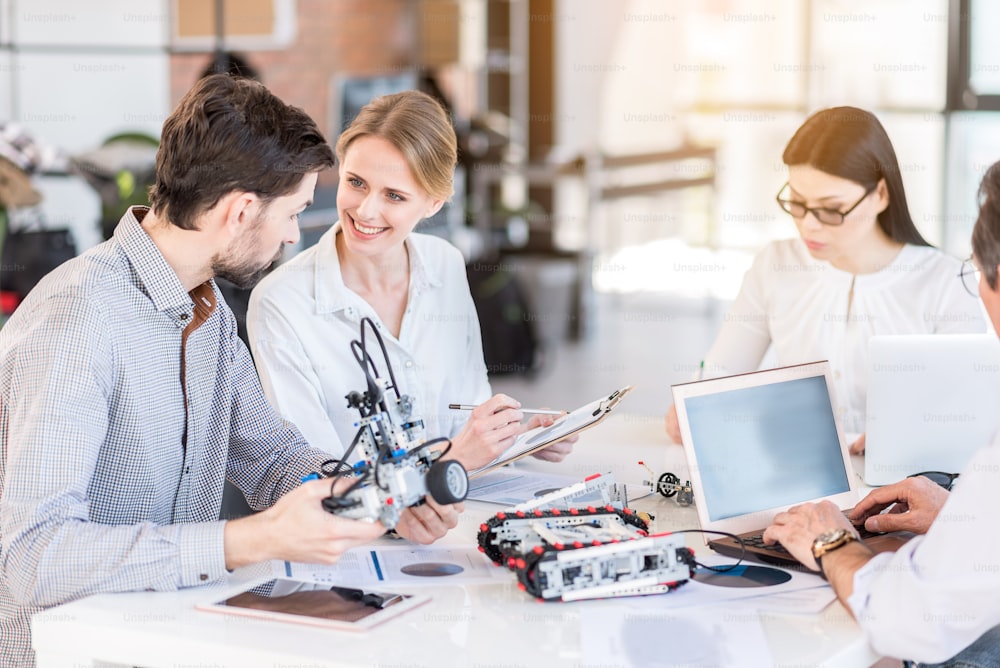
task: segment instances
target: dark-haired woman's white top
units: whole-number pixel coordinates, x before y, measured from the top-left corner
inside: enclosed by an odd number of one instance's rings
[[[757,255],[705,360],[705,377],[757,371],[772,346],[775,367],[825,360],[830,361],[841,427],[848,433],[865,432],[866,386],[869,364],[866,344],[873,335],[895,334],[980,333],[987,331],[981,301],[967,294],[959,277],[961,262],[935,248],[905,245],[891,264],[873,273],[855,275],[813,258],[800,238],[772,242]]]

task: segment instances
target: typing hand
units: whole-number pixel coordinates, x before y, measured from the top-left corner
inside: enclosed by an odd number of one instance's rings
[[[813,570],[820,570],[812,554],[812,546],[815,539],[824,531],[839,528],[853,529],[847,518],[838,507],[828,500],[815,504],[809,503],[795,506],[786,511],[777,514],[771,526],[766,529],[763,535],[764,543],[771,544],[779,542],[798,560],[804,565]]]
[[[849,447],[849,453],[852,455],[857,455],[865,453],[866,434],[862,433]]]
[[[873,490],[848,513],[848,518],[855,524],[862,525],[870,532],[887,532],[903,530],[921,534],[927,531],[950,494],[939,485],[924,477],[918,476]]]

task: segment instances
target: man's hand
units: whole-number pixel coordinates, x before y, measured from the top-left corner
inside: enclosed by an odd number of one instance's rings
[[[576,434],[551,445],[531,455],[540,460],[552,462],[560,462],[573,451],[573,445],[579,440],[579,435]],[[538,427],[549,427],[560,417],[551,415],[535,414],[523,425],[522,432]]]
[[[852,455],[857,455],[864,454],[865,450],[866,442],[866,434],[862,433],[849,447],[849,453]]]
[[[330,495],[331,481],[319,479],[307,482],[281,497],[274,506],[260,513],[227,522],[224,531],[224,544],[226,567],[230,569],[271,559],[324,564],[333,564],[349,549],[369,543],[384,534],[385,528],[381,523],[347,519],[332,514],[323,509],[321,500]],[[335,489],[342,491],[354,482],[351,478],[337,481]]]
[[[513,444],[515,437],[523,431],[521,423],[524,415],[520,410],[520,403],[507,395],[497,394],[471,411],[470,416],[463,428],[452,440],[452,448],[447,457],[460,461],[466,469],[471,470],[481,467],[495,459]]]
[[[874,490],[858,503],[849,513],[850,522],[863,525],[869,532],[887,532],[903,530],[921,534],[926,532],[949,497],[949,493],[939,485],[922,476],[917,476]],[[888,513],[881,512],[889,507]]]
[[[764,541],[770,544],[780,542],[796,559],[812,570],[820,570],[812,552],[812,546],[816,538],[826,531],[841,528],[857,533],[848,519],[838,507],[828,500],[815,504],[810,503],[796,506],[775,516],[773,524],[764,531]],[[872,558],[873,552],[862,541],[853,541],[823,556],[823,573],[841,602],[851,612],[847,602],[853,591],[854,574]]]
[[[420,544],[429,544],[444,536],[447,532],[458,524],[459,515],[464,511],[464,504],[440,505],[428,495],[424,504],[407,508],[401,515],[396,527],[397,533],[406,538]]]
[[[777,514],[771,526],[766,529],[763,535],[764,541],[769,544],[779,542],[798,560],[810,569],[818,571],[819,567],[812,554],[812,545],[816,538],[825,531],[838,528],[854,530],[851,524],[838,507],[828,500],[815,504],[811,503],[795,506],[786,511]]]

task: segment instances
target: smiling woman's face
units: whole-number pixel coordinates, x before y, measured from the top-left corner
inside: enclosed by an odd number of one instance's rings
[[[349,252],[370,256],[380,255],[403,247],[404,241],[420,220],[434,214],[444,202],[432,198],[416,181],[403,155],[389,142],[377,136],[363,136],[354,141],[347,149],[339,170],[340,180],[337,196],[337,206],[343,229],[343,238]]]

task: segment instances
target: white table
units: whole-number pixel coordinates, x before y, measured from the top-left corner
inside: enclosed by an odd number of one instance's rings
[[[293,668],[344,665],[411,668],[449,666],[587,666],[586,657],[580,656],[579,615],[586,606],[613,605],[609,602],[539,603],[516,588],[512,577],[504,584],[451,586],[419,590],[433,595],[429,604],[361,635],[196,611],[194,604],[213,601],[240,590],[241,584],[261,577],[263,566],[239,570],[229,582],[170,593],[99,594],[39,613],[33,619],[33,640],[40,668],[116,664],[171,668],[223,666]],[[611,416],[606,422],[583,434],[574,454],[559,466],[533,461],[527,467],[577,477],[609,471],[621,482],[641,482],[647,474],[636,462],[643,458],[657,474],[670,470],[683,478],[687,470],[682,447],[667,444],[659,418],[624,415]],[[868,666],[878,659],[864,640],[858,625],[837,601],[817,616],[762,615],[762,625],[776,665],[848,667]],[[654,531],[698,528],[695,510],[655,495],[636,501],[635,507],[655,514]],[[480,523],[500,506],[469,501],[460,524],[443,541],[456,544],[473,542]],[[700,539],[692,533],[691,546],[703,551]]]

